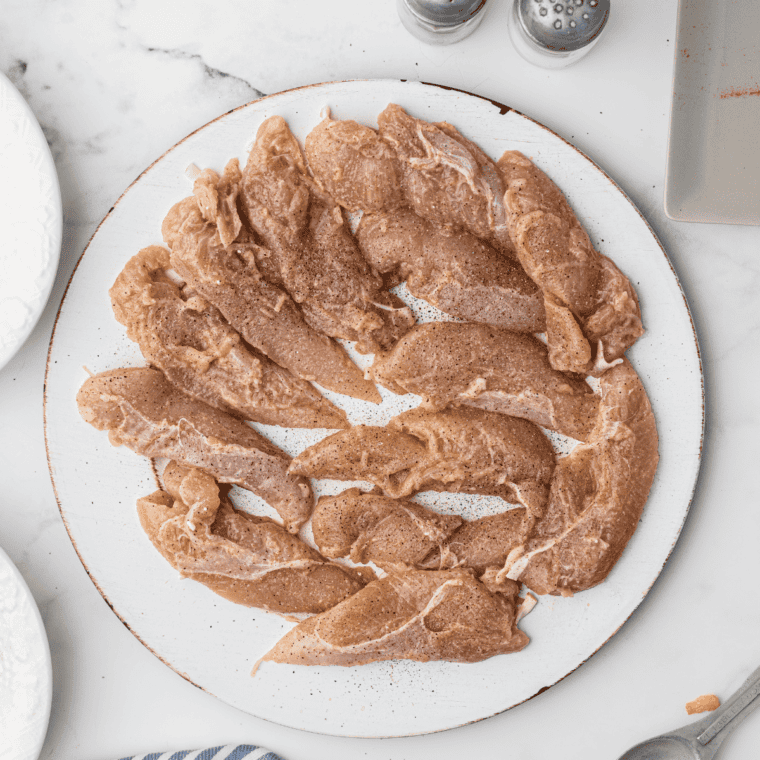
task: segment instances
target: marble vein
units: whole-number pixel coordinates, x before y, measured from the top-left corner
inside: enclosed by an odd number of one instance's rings
[[[179,48],[146,47],[147,52],[152,53],[157,53],[165,55],[175,59],[197,61],[203,68],[204,75],[211,79],[228,79],[240,83],[252,93],[254,98],[259,98],[266,95],[245,79],[236,75],[221,70],[208,65],[200,54],[190,53]]]

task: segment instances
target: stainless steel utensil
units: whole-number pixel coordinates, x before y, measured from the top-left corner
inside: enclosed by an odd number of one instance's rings
[[[757,668],[737,692],[716,710],[703,719],[666,734],[650,739],[635,746],[622,755],[618,760],[712,760],[725,740],[733,731],[760,703],[760,668]]]

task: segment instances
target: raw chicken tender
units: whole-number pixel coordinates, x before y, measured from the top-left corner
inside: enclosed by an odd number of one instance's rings
[[[408,500],[398,500],[352,488],[334,496],[324,496],[319,499],[312,518],[314,540],[322,553],[329,558],[347,557],[355,563],[372,562],[385,569],[391,569],[400,563],[416,567],[435,548],[439,549],[453,531],[462,524],[463,519],[456,515],[440,515]]]
[[[500,571],[513,551],[520,552],[530,536],[536,521],[524,508],[516,507],[501,513],[466,522],[451,535],[448,540],[438,551],[433,551],[418,567],[433,569],[459,566],[470,567],[480,574],[490,569]]]
[[[543,294],[517,263],[481,240],[461,229],[442,231],[407,208],[388,213],[364,214],[356,234],[362,252],[372,266],[386,277],[386,284],[394,284],[406,280],[408,289],[414,296],[425,300],[447,313],[469,321],[486,323],[520,332],[542,332],[545,328]]]
[[[577,446],[570,455],[559,460],[553,477],[546,515],[537,524],[530,540],[519,558],[512,558],[504,569],[508,577],[521,580],[535,592],[568,595],[590,588],[603,581],[619,558],[636,528],[649,494],[658,461],[658,437],[651,406],[641,382],[628,361],[624,360],[601,377],[601,399],[599,419],[587,443]]]
[[[185,577],[202,583],[219,595],[235,603],[282,613],[319,613],[329,609],[361,589],[372,576],[369,570],[358,572],[328,561],[317,552],[270,519],[251,515],[235,508],[210,475],[169,462],[163,476],[165,488],[138,500],[137,507],[140,523],[153,544],[167,561]]]
[[[551,443],[539,428],[526,420],[476,409],[455,408],[437,412],[416,408],[398,415],[388,423],[388,428],[412,435],[425,443],[428,454],[425,472],[417,474],[417,479],[429,490],[497,495],[508,501],[522,504],[535,516],[542,515],[548,494],[548,485],[555,466],[555,454]],[[424,490],[421,485],[414,490]]]
[[[234,484],[251,491],[269,503],[280,514],[289,532],[296,533],[310,515],[313,507],[313,496],[308,480],[287,473],[291,458],[243,421],[185,395],[172,386],[158,370],[134,368],[107,371],[89,378],[76,394],[79,411],[84,420],[99,430],[107,430],[112,446],[124,445],[139,454],[149,457],[167,457],[187,466],[200,468],[220,482]]]
[[[415,322],[411,311],[400,299],[384,290],[382,280],[370,267],[360,252],[338,205],[316,183],[309,174],[299,145],[282,117],[274,116],[266,120],[259,129],[243,173],[243,203],[250,225],[266,244],[266,262],[258,258],[262,273],[275,284],[284,287],[301,307],[308,323],[314,328],[331,337],[357,341],[357,351],[371,353],[389,349]]]
[[[496,165],[482,150],[447,123],[432,124],[412,117],[396,104],[390,104],[378,117],[380,135],[394,148],[401,164],[403,190],[406,202],[418,215],[438,225],[451,228],[459,227],[488,242],[509,255],[513,255],[513,248],[507,228],[503,199],[505,187],[504,180]]]
[[[387,355],[375,361],[371,370],[376,382],[397,393],[409,392],[422,396],[426,403],[436,408],[444,408],[449,405],[475,407],[524,418],[544,427],[580,440],[586,440],[596,421],[599,401],[588,384],[579,378],[551,369],[546,348],[537,338],[483,325],[437,322],[417,326]]]
[[[320,395],[311,385],[247,346],[218,310],[199,296],[190,294],[172,281],[165,272],[170,266],[170,251],[159,246],[151,246],[142,250],[128,262],[109,292],[115,316],[127,329],[127,336],[139,344],[143,356],[155,367],[161,370],[172,384],[189,395],[221,410],[260,423],[292,427],[323,428],[348,428],[345,413]]]
[[[460,662],[476,662],[496,655],[518,651],[528,643],[528,637],[516,627],[517,584],[512,584],[508,594],[492,593],[467,570],[421,571],[412,569],[374,581],[329,611],[301,623],[280,640],[260,662],[275,662],[302,665],[330,665],[353,666],[400,658],[421,661],[442,660]]]
[[[242,222],[237,211],[237,204],[242,177],[238,159],[231,159],[227,164],[221,178],[214,170],[206,169],[195,178],[193,189],[199,208],[205,220],[217,227],[221,243],[226,247],[232,244],[236,240],[242,229]]]
[[[361,399],[379,403],[381,398],[375,386],[364,378],[362,371],[354,364],[341,346],[315,330],[305,322],[302,313],[287,293],[266,281],[257,268],[257,245],[251,241],[240,239],[227,248],[222,246],[216,227],[204,219],[195,197],[190,197],[173,206],[162,225],[164,238],[171,249],[171,265],[192,288],[216,307],[235,330],[247,341],[279,365],[305,380],[316,382],[328,389]]]
[[[609,369],[644,332],[637,295],[629,281],[610,259],[594,250],[589,238],[563,194],[550,178],[521,153],[509,150],[497,163],[507,183],[504,201],[510,234],[523,267],[543,291],[546,309],[549,356],[552,366],[559,370],[598,375]]]
[[[361,479],[371,482],[393,498],[410,495],[414,489],[409,483],[409,474],[425,462],[427,453],[424,444],[415,437],[396,432],[384,427],[359,425],[346,430],[343,436],[331,435],[301,452],[293,461],[291,472],[313,478],[323,478],[346,481]]]
[[[349,210],[370,212],[399,207],[404,203],[400,180],[398,161],[392,148],[383,140],[375,130],[351,120],[333,120],[329,115],[309,133],[305,141],[305,154],[310,166],[319,182],[338,204]]]
[[[533,515],[542,515],[546,501],[555,458],[554,451],[546,436],[528,421],[474,409],[453,409],[437,412],[413,409],[392,419],[386,428],[359,426],[332,435],[307,449],[294,459],[289,472],[310,477],[370,481],[391,498],[405,497],[419,491],[428,490],[495,495],[524,505]]]

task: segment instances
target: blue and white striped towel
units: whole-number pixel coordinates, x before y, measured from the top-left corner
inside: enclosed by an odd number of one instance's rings
[[[219,746],[195,750],[186,750],[160,753],[156,752],[122,758],[119,760],[283,760],[280,756],[267,749],[253,745],[242,744],[244,745],[233,745]]]

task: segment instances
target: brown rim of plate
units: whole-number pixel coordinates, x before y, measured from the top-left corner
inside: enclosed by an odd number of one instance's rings
[[[155,165],[178,146],[203,129],[234,112],[247,107],[252,103],[284,94],[321,86],[351,82],[398,82],[416,84],[456,92],[488,102],[499,110],[502,116],[512,112],[524,118],[558,138],[582,156],[613,185],[638,214],[657,243],[673,275],[681,293],[691,326],[699,363],[702,412],[698,465],[688,504],[674,540],[660,570],[648,588],[626,618],[597,649],[575,667],[556,681],[540,689],[534,694],[504,709],[489,715],[446,728],[414,734],[373,736],[363,738],[398,738],[442,732],[473,724],[504,713],[538,696],[566,678],[591,659],[622,627],[638,608],[660,576],[675,547],[688,515],[699,478],[704,440],[705,416],[705,400],[704,377],[700,347],[689,304],[677,274],[659,239],[645,217],[618,184],[588,156],[563,137],[544,125],[519,111],[490,98],[446,85],[402,79],[396,79],[358,80],[338,80],[304,85],[264,96],[227,111],[191,132],[162,154],[140,173],[124,191],[97,226],[74,267],[57,310],[49,345],[43,389],[43,424],[47,464],[57,505],[71,542],[87,574],[109,607],[135,638],[163,663],[191,684],[204,691],[209,692],[167,661],[143,640],[129,625],[115,608],[88,568],[74,540],[62,509],[55,482],[48,444],[47,429],[47,382],[50,365],[50,357],[62,307],[79,265],[100,228],[129,190]],[[151,459],[151,464],[156,482],[160,487],[155,464]],[[301,729],[311,734],[334,735],[306,729]],[[283,726],[265,718],[259,718]]]

